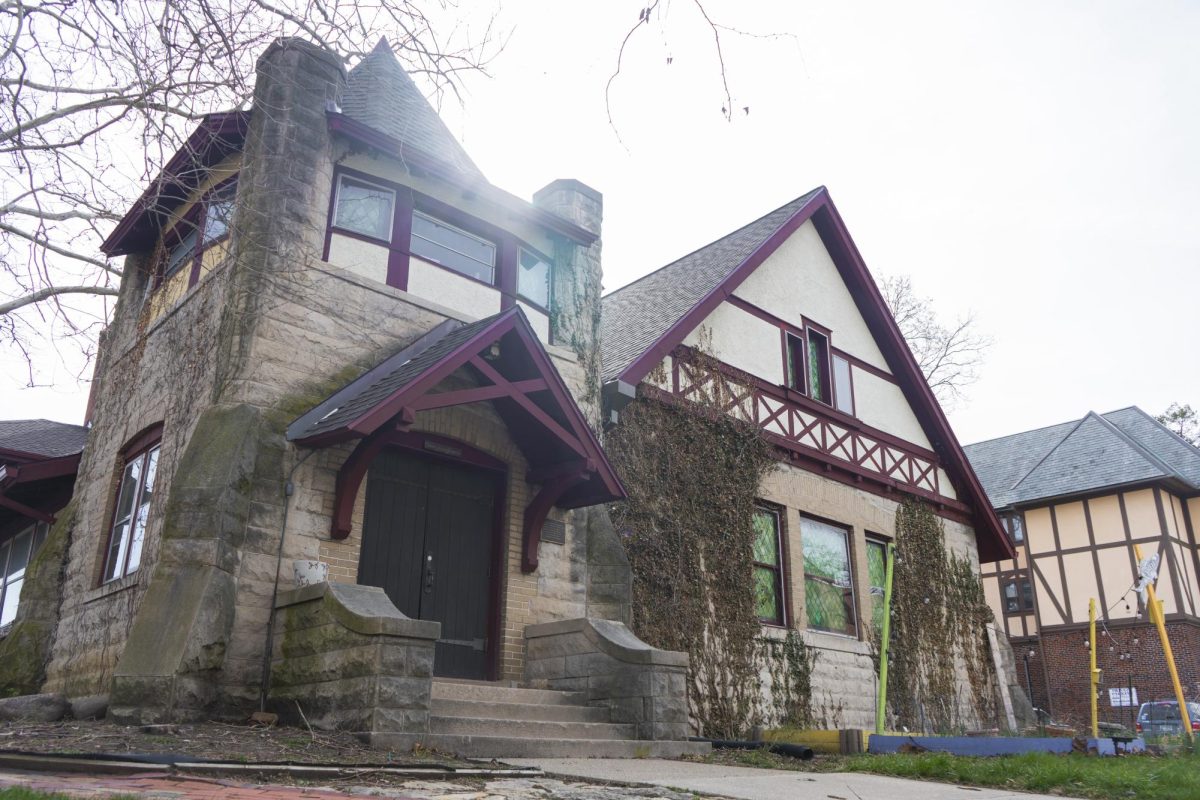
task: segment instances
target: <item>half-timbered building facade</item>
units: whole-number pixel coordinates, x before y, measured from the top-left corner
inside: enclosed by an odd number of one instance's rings
[[[1066,721],[1084,723],[1090,715],[1087,636],[1090,600],[1096,601],[1100,623],[1096,660],[1102,671],[1100,719],[1132,726],[1138,702],[1174,698],[1159,639],[1133,586],[1138,574],[1135,546],[1140,546],[1143,557],[1159,556],[1157,592],[1162,602],[1178,668],[1188,697],[1200,695],[1200,564],[1195,525],[1200,516],[1200,452],[1136,406],[969,445],[965,449],[1016,549],[1016,557],[982,565],[985,588],[997,619],[1002,621],[1035,705]]]
[[[895,511],[904,496],[925,500],[945,520],[945,546],[975,564],[1012,557],[1012,552],[982,488],[901,335],[829,195],[823,186],[604,298],[602,319],[603,379],[608,424],[620,424],[621,407],[637,396],[682,402],[719,398],[725,413],[756,426],[773,447],[778,463],[760,486],[760,533],[768,538],[755,551],[769,554],[761,579],[777,582],[758,608],[767,636],[792,628],[818,653],[813,694],[816,705],[836,710],[829,720],[846,726],[873,727],[876,680],[871,654],[871,625],[880,618],[885,545],[895,536]],[[703,367],[697,367],[696,350],[703,351]]]

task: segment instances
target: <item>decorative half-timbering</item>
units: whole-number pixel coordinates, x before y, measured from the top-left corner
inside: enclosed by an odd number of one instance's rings
[[[1101,719],[1134,727],[1139,703],[1174,696],[1158,638],[1134,585],[1138,576],[1134,547],[1139,545],[1145,557],[1158,557],[1156,590],[1163,605],[1181,679],[1189,696],[1200,691],[1200,562],[1195,525],[1200,513],[1200,452],[1135,406],[969,445],[966,449],[1016,549],[1015,557],[984,565],[983,576],[989,602],[1012,642],[1022,678],[1037,706],[1061,719],[1085,722],[1089,716],[1087,638],[1089,600],[1095,599],[1101,623],[1096,655],[1105,686],[1100,705]]]

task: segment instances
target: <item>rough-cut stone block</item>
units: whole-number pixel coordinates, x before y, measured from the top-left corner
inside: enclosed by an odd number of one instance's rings
[[[70,705],[64,696],[57,694],[34,694],[0,699],[0,720],[9,721],[52,722],[60,720],[67,715]]]
[[[109,695],[91,695],[70,699],[70,709],[72,717],[77,720],[87,720],[104,718],[107,712],[109,704]]]

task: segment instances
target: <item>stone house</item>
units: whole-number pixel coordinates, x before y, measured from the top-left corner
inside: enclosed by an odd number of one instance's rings
[[[1013,557],[1012,549],[982,487],[896,325],[825,187],[818,188],[603,298],[601,335],[606,422],[620,425],[621,409],[636,397],[686,404],[719,397],[722,411],[757,428],[772,447],[778,465],[761,483],[756,514],[755,576],[759,619],[768,638],[796,630],[817,656],[812,679],[814,702],[834,711],[824,721],[835,727],[874,729],[877,681],[871,651],[871,625],[879,620],[885,547],[895,536],[897,505],[906,495],[927,502],[944,521],[945,547],[976,565]],[[696,349],[705,350],[705,368],[695,368]],[[958,669],[958,685],[969,685],[966,673]]]
[[[1019,675],[1036,705],[1061,720],[1084,724],[1090,716],[1087,634],[1090,600],[1096,600],[1100,629],[1096,654],[1102,674],[1099,719],[1133,727],[1138,703],[1175,697],[1159,639],[1134,585],[1139,573],[1133,546],[1140,545],[1143,557],[1159,556],[1156,590],[1163,607],[1180,680],[1189,699],[1200,697],[1200,566],[1196,522],[1200,517],[1200,451],[1135,406],[1101,414],[1090,412],[1080,419],[969,445],[965,449],[1015,545],[1016,555],[984,566],[984,583],[997,620],[1002,620],[1020,665]]]
[[[46,692],[75,697],[107,696],[109,717],[134,724],[203,718],[242,719],[261,707],[359,733],[377,745],[400,748],[417,742],[470,755],[677,754],[702,749],[687,740],[686,655],[649,648],[628,630],[629,568],[603,506],[625,493],[598,442],[601,194],[574,180],[555,180],[526,202],[488,183],[383,43],[347,73],[340,59],[304,41],[282,39],[260,56],[252,106],[206,117],[102,245],[108,256],[125,255],[124,277],[112,322],[102,337],[77,484],[29,569],[12,629],[0,643],[0,695]]]

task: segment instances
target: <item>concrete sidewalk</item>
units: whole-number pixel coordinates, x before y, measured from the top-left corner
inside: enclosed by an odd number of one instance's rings
[[[1006,790],[984,789],[858,773],[816,773],[717,765],[680,761],[648,759],[518,759],[505,762],[538,767],[551,774],[593,779],[649,784],[747,800],[950,800],[1063,800],[1059,797]]]

